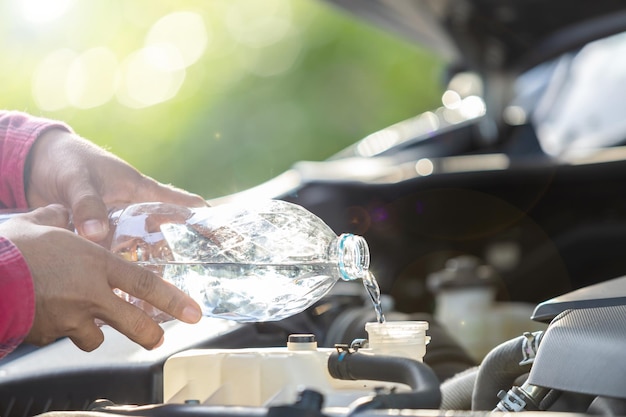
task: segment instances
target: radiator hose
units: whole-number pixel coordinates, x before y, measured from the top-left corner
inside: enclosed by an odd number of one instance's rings
[[[498,393],[502,390],[507,390],[515,384],[515,380],[530,371],[532,361],[541,337],[541,331],[533,334],[528,333],[500,344],[489,352],[480,365],[472,394],[472,411],[478,411],[493,410],[498,403]]]
[[[440,409],[444,410],[470,410],[472,406],[472,396],[479,368],[478,366],[470,368],[446,380],[441,385],[442,401]]]
[[[416,360],[402,357],[378,355],[347,350],[339,350],[329,356],[328,365],[328,371],[333,378],[344,380],[370,380],[401,383],[409,386],[413,391],[398,393],[381,393],[359,400],[351,405],[351,415],[367,410],[394,409],[438,409],[441,403],[440,381],[429,366]]]

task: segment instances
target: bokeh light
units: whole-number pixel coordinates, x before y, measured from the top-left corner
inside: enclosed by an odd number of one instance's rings
[[[22,16],[24,19],[32,23],[42,23],[54,20],[64,15],[72,4],[73,0],[22,0],[18,3],[20,8]]]
[[[261,2],[255,1],[233,3],[226,14],[226,26],[229,32],[237,42],[251,48],[261,48],[272,45],[284,39],[293,30],[291,2],[287,0],[265,0]]]
[[[81,2],[73,0],[8,0],[0,4],[0,108],[21,110],[66,122],[81,135],[114,152],[149,176],[211,198],[243,190],[280,175],[300,160],[324,160],[368,135],[396,125],[400,121],[415,118],[409,125],[428,133],[432,126],[416,116],[439,105],[443,91],[440,85],[442,62],[419,46],[378,29],[319,0],[93,0]],[[373,154],[406,138],[403,130],[387,132],[372,136],[367,153]]]
[[[34,73],[32,81],[32,94],[36,104],[39,109],[45,111],[53,111],[62,109],[69,105],[66,93],[66,86],[69,70],[77,56],[77,53],[69,49],[58,49],[48,54],[38,65]]]
[[[165,51],[170,59],[163,62],[165,65],[164,69],[171,71],[183,69],[195,63],[204,53],[209,43],[209,34],[202,17],[198,13],[192,12],[183,11],[171,13],[159,19],[150,29],[146,38],[146,45],[161,48]]]
[[[185,71],[182,58],[177,49],[168,44],[158,44],[148,46],[129,55],[122,64],[120,70],[120,81],[117,93],[117,98],[123,105],[133,108],[141,108],[157,104],[173,98],[178,92],[185,78]]]
[[[86,109],[96,107],[105,104],[114,96],[117,85],[117,78],[118,62],[114,53],[109,49],[105,47],[97,47],[89,49],[73,60],[68,70],[66,82],[66,91],[68,103],[74,107]]]

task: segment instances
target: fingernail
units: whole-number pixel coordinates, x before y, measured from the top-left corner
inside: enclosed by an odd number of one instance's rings
[[[103,237],[107,232],[107,228],[102,222],[98,220],[92,219],[93,220],[88,220],[83,223],[82,228],[83,232],[86,237]]]
[[[197,308],[188,306],[183,309],[181,317],[182,320],[189,323],[195,323],[199,321],[201,319],[202,315],[201,311]]]

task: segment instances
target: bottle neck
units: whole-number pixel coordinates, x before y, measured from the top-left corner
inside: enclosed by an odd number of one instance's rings
[[[369,249],[367,243],[363,237],[351,234],[341,234],[337,239],[337,243],[338,265],[341,279],[348,281],[358,279],[362,279],[368,273],[370,258]]]

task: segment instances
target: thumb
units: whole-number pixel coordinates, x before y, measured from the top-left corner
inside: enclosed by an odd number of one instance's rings
[[[94,193],[90,194],[83,194],[71,201],[72,217],[73,222],[78,234],[92,241],[96,242],[101,241],[107,237],[109,231],[108,212],[107,208],[99,195]]]

